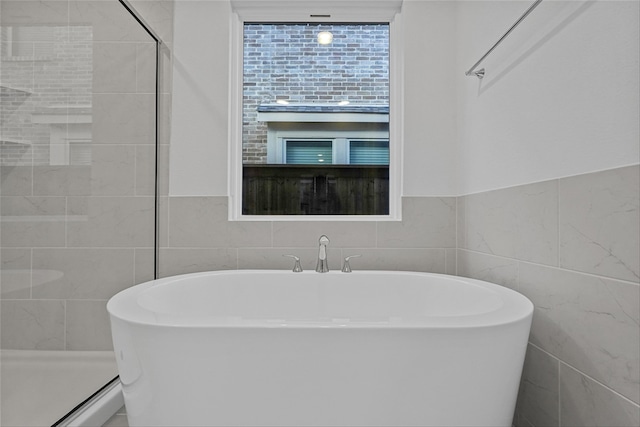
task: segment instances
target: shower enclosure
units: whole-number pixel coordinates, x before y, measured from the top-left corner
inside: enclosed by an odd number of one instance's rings
[[[165,72],[169,51],[149,25],[145,16],[170,28],[172,3],[117,0],[0,0],[0,82],[1,96],[0,119],[0,266],[2,372],[0,377],[1,425],[53,425],[117,375],[105,302],[120,290],[155,277],[158,240],[159,172],[160,153],[164,152],[162,120],[169,91]]]

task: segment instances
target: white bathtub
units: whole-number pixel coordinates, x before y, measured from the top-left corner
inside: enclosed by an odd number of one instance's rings
[[[341,273],[242,270],[199,273],[166,278],[138,285],[118,293],[108,303],[115,349],[130,426],[439,426],[511,426],[534,305],[527,298],[507,288],[477,280],[427,273],[372,271]]]

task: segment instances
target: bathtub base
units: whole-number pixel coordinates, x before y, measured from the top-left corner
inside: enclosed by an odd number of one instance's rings
[[[439,426],[511,426],[526,344],[528,324],[521,322],[496,329],[456,330],[419,329],[396,330],[284,329],[273,328],[200,330],[162,329],[145,326],[128,326],[137,349],[121,348],[123,358],[136,358],[144,370],[125,370],[121,375],[130,427],[171,425],[192,426]],[[157,344],[168,340],[175,344],[169,349]],[[162,372],[162,375],[145,375],[145,372]],[[168,370],[162,366],[176,366],[180,369]]]

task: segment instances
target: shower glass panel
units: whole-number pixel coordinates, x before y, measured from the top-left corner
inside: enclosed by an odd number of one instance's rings
[[[154,277],[156,150],[156,43],[117,0],[101,1],[80,0],[48,1],[0,1],[0,86],[1,90],[0,125],[0,268],[2,370],[1,375],[1,425],[51,425],[117,375],[106,306],[108,299],[121,290]]]

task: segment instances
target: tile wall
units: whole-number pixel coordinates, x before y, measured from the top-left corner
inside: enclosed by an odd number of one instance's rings
[[[145,262],[154,249],[155,117],[155,43],[117,1],[72,0],[16,1],[2,0],[2,27],[53,27],[63,35],[55,40],[38,40],[37,43],[54,43],[54,52],[72,50],[83,54],[72,60],[54,55],[49,58],[2,58],[3,85],[12,84],[12,79],[29,93],[16,109],[3,109],[3,128],[14,121],[22,121],[22,135],[46,135],[44,140],[28,141],[26,154],[17,162],[10,159],[1,163],[0,209],[2,216],[0,226],[1,298],[1,348],[13,349],[62,350],[103,350],[112,348],[106,302],[111,296],[153,274],[153,263]],[[52,125],[34,120],[39,111],[62,106],[54,124],[69,138],[80,124],[72,107],[82,104],[83,145],[87,154],[79,164],[49,156],[57,141],[49,137]],[[171,40],[171,2],[141,2],[147,16]],[[48,94],[63,94],[61,98],[49,102]],[[169,97],[169,86],[164,86],[163,97]],[[43,74],[31,71],[34,67],[43,67]],[[59,70],[61,75],[52,76],[53,70]],[[42,151],[46,156],[30,155]],[[78,78],[88,84],[78,85]],[[165,72],[171,68],[165,61]]]
[[[357,269],[379,269],[429,271],[441,273],[455,273],[455,248],[456,206],[454,197],[403,197],[403,222],[321,222],[294,221],[280,222],[228,222],[227,197],[172,197],[168,199],[167,220],[161,222],[164,228],[162,234],[167,236],[160,254],[160,275],[164,276],[216,269],[287,269],[293,267],[291,259],[281,256],[285,254],[294,254],[301,257],[303,269],[314,269],[317,257],[318,238],[325,233],[330,239],[328,251],[330,269],[340,269],[344,257],[355,254],[364,256],[352,260],[352,268]]]
[[[640,368],[639,364],[640,342],[640,264],[639,166],[622,168],[465,196],[457,198],[458,238],[457,270],[459,275],[491,281],[517,290],[531,299],[536,307],[518,403],[516,422],[517,426],[638,426],[640,422]]]

